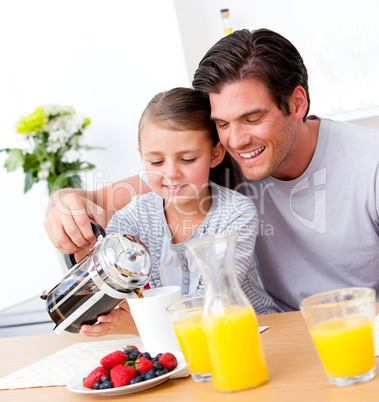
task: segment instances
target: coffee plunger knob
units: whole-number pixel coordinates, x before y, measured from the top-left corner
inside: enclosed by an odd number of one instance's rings
[[[140,256],[144,255],[143,249],[141,252],[135,251],[130,251],[129,249],[126,253],[126,257],[131,261],[136,261],[137,257]]]

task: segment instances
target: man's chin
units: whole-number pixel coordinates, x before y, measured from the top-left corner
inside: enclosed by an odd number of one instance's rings
[[[239,165],[240,168],[244,177],[248,180],[251,181],[256,181],[263,180],[270,176],[270,172],[264,171],[255,167],[243,166]]]

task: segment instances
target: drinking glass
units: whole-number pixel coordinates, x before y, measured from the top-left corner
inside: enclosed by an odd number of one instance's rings
[[[341,289],[313,295],[302,300],[300,304],[300,309],[305,319],[330,383],[337,386],[346,386],[366,382],[375,377],[374,327],[376,311],[375,304],[375,290],[370,288],[356,288]]]
[[[176,335],[191,375],[195,382],[212,382],[210,355],[205,333],[203,330],[202,323],[204,300],[204,296],[199,296],[180,301],[168,307],[167,311],[169,315]]]

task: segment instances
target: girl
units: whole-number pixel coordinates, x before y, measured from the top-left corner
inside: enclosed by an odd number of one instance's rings
[[[198,268],[185,246],[187,240],[203,236],[218,234],[235,234],[237,238],[235,265],[237,276],[244,291],[258,314],[271,313],[280,311],[273,301],[261,287],[257,277],[254,260],[254,249],[258,225],[257,212],[252,202],[246,197],[220,185],[228,185],[234,188],[236,184],[235,176],[231,170],[227,171],[221,164],[226,156],[213,123],[210,119],[210,107],[208,99],[195,90],[184,88],[177,88],[156,95],[150,102],[141,116],[139,126],[138,149],[145,167],[143,177],[153,191],[147,194],[133,197],[132,201],[112,217],[106,229],[107,233],[129,233],[139,238],[149,249],[153,265],[150,283],[151,287],[174,285],[181,285],[183,298],[203,294],[204,290],[200,273]],[[127,305],[124,301],[120,306],[107,315],[98,318],[100,324],[92,326],[82,326],[80,333],[91,336],[98,336],[113,333],[125,333],[129,331],[131,317],[128,311]]]

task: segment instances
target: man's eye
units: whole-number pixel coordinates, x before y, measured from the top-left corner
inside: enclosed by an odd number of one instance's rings
[[[216,122],[216,128],[221,129],[226,128],[228,125],[228,123],[222,122]]]
[[[258,123],[260,119],[246,119],[246,122],[249,124],[254,124]]]

